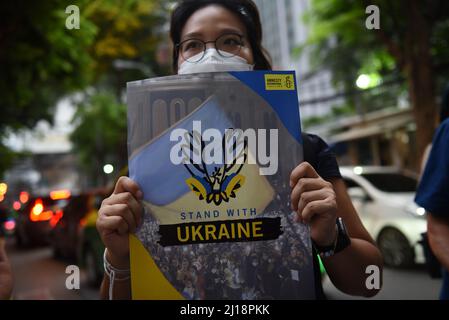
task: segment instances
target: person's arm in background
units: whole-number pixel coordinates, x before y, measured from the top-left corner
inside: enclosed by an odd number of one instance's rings
[[[326,270],[333,284],[341,291],[348,294],[370,297],[377,294],[382,284],[382,276],[383,260],[379,250],[361,222],[354,207],[347,193],[344,181],[340,178],[334,178],[328,182],[321,178],[309,163],[304,162],[293,170],[290,184],[293,188],[292,195],[292,202],[293,208],[298,214],[299,220],[309,224],[311,229],[311,238],[319,246],[330,246],[336,237],[336,217],[342,217],[344,221],[351,240],[351,245],[335,255],[323,259]],[[366,285],[367,274],[365,269],[370,265],[375,265],[379,267],[380,285],[379,289],[368,289]]]
[[[429,243],[431,247],[433,252],[442,265],[444,266],[446,270],[449,270],[449,218],[445,219],[437,216],[431,213],[427,213],[428,235]]]
[[[12,291],[13,287],[13,280],[11,267],[8,258],[6,254],[5,246],[5,242],[4,238],[0,237],[0,300],[6,300],[11,298]]]

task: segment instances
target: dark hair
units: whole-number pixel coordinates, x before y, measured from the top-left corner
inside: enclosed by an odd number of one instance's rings
[[[181,0],[172,13],[171,17],[170,36],[173,43],[173,63],[172,61],[173,70],[176,72],[178,68],[178,50],[176,46],[180,41],[182,30],[190,16],[195,12],[200,9],[210,5],[218,5],[223,7],[235,14],[241,19],[247,30],[248,38],[253,54],[255,66],[254,69],[259,70],[271,70],[272,68],[268,52],[262,46],[262,29],[258,9],[252,0]]]
[[[449,118],[449,85],[447,85],[443,94],[441,103],[440,116],[440,122],[442,122],[448,118]]]

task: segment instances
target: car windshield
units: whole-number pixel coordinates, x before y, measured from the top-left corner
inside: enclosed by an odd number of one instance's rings
[[[378,189],[385,192],[399,193],[404,192],[415,192],[417,187],[417,180],[411,177],[398,173],[367,173],[362,175],[365,178]]]

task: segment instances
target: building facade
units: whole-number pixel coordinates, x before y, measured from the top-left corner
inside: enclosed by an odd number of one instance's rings
[[[331,99],[326,101],[323,98],[335,96],[335,91],[331,82],[331,73],[327,70],[312,70],[309,52],[306,49],[301,55],[295,54],[295,50],[300,46],[306,42],[309,31],[302,18],[310,6],[310,0],[254,0],[258,8],[260,13],[263,31],[263,44],[270,54],[272,59],[274,69],[295,70],[297,75],[298,89],[300,105],[302,119],[313,117],[319,117],[328,114],[331,110],[333,106],[342,102],[342,100]]]

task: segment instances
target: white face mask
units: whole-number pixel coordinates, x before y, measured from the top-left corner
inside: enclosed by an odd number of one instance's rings
[[[184,61],[180,66],[178,70],[178,74],[188,74],[206,72],[218,72],[241,71],[250,71],[254,69],[254,65],[248,64],[247,60],[237,55],[229,58],[225,58],[220,55],[216,49],[212,48],[206,50],[206,52],[201,60],[195,63]],[[193,60],[200,58],[203,53],[197,55],[192,57],[192,61]]]

